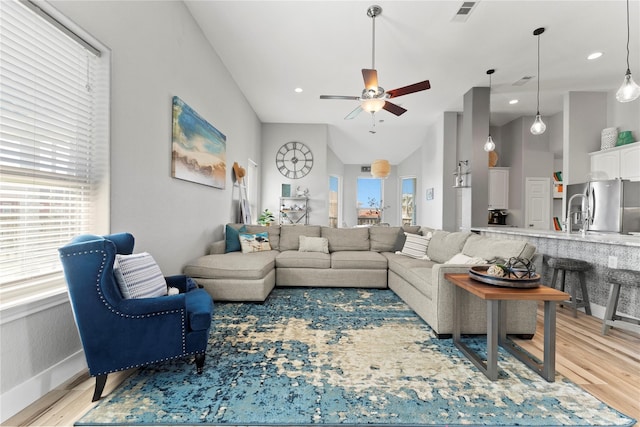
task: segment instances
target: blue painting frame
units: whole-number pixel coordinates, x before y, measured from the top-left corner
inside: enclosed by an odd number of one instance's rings
[[[226,183],[226,136],[204,119],[188,105],[177,96],[173,96],[172,105],[172,177],[221,189],[225,189]]]

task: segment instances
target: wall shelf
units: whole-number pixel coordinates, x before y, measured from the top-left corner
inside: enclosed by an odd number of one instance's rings
[[[309,225],[309,208],[308,203],[309,199],[306,197],[280,197],[279,224],[302,224]]]

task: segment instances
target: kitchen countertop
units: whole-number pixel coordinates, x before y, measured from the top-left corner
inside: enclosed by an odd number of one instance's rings
[[[470,230],[474,232],[486,232],[500,234],[506,234],[544,238],[598,243],[636,247],[640,247],[640,235],[630,235],[611,233],[588,232],[584,238],[581,233],[577,232],[569,234],[565,232],[550,230],[530,229],[510,227],[472,227]]]

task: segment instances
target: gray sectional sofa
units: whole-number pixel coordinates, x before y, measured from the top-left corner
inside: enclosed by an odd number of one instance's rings
[[[467,272],[470,266],[466,264],[447,264],[450,259],[459,254],[491,261],[498,258],[520,257],[530,259],[534,256],[535,247],[523,241],[496,239],[465,232],[450,232],[415,226],[402,228],[398,227],[335,228],[308,225],[246,226],[246,233],[254,234],[267,232],[272,250],[252,253],[226,252],[226,241],[214,242],[209,249],[209,254],[188,262],[183,271],[202,286],[218,301],[264,301],[275,286],[350,287],[389,288],[402,298],[416,313],[428,323],[438,336],[452,334],[452,310],[454,286],[443,278],[445,273]],[[533,335],[536,331],[536,302],[509,301],[507,305],[508,321],[507,334]],[[486,332],[486,303],[466,292],[462,302],[465,315],[461,327],[462,333],[479,334]],[[396,252],[403,249],[405,232],[431,235],[426,254],[430,260],[413,258]],[[312,251],[300,250],[300,236],[327,238],[327,252],[321,249]],[[238,230],[242,224],[228,224]]]

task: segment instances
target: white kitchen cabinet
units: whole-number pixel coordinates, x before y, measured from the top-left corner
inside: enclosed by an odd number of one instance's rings
[[[630,146],[625,150],[620,150],[620,176],[624,179],[628,179],[634,181],[640,181],[640,143],[635,143],[635,146]]]
[[[596,152],[590,153],[591,171],[595,178],[605,178],[602,173],[606,174],[606,179],[610,179],[621,178],[636,181],[640,180],[640,143],[637,142],[632,144],[622,146]]]
[[[488,209],[508,209],[509,178],[509,168],[499,168],[495,167],[493,168],[489,168],[488,175],[488,192],[489,196]]]

